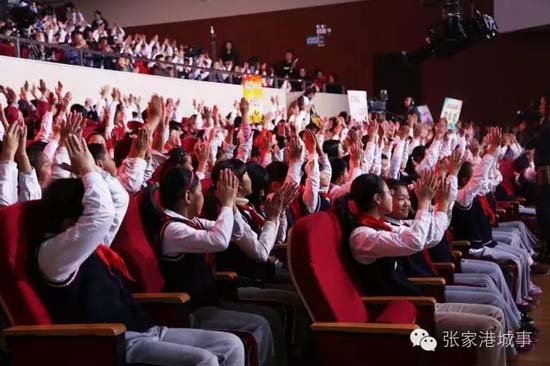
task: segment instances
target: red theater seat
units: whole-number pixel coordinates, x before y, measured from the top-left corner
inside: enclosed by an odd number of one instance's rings
[[[164,282],[154,250],[145,233],[140,212],[140,203],[151,194],[150,190],[153,186],[140,192],[137,196],[131,196],[127,212],[119,230],[112,244],[112,248],[122,256],[126,263],[130,272],[136,281],[132,284],[135,291],[146,293],[157,293],[162,292]],[[150,307],[144,303],[144,308],[156,319],[162,319],[162,324],[174,327],[189,326],[189,314],[187,310],[177,306],[156,306]],[[257,346],[253,336],[245,332],[232,332],[242,339],[246,347],[247,365],[257,365]]]
[[[43,234],[37,224],[44,217],[39,200],[14,205],[0,209],[0,303],[11,327],[3,330],[10,356],[10,365],[17,366],[46,364],[65,365],[125,365],[124,337],[125,327],[121,324],[77,324],[65,325],[53,324],[47,310],[34,290],[32,282],[34,272],[30,258],[41,241]]]
[[[428,365],[453,364],[453,360],[448,351],[425,352],[416,347],[412,347],[409,336],[414,329],[421,327],[433,335],[434,329],[433,315],[435,299],[428,297],[362,297],[351,256],[342,247],[342,233],[337,219],[332,212],[322,212],[299,219],[293,227],[288,252],[288,262],[293,281],[314,323],[312,327],[319,339],[319,365],[377,365],[381,364],[394,365]],[[456,364],[469,364],[463,360],[471,358],[474,354],[466,352]]]

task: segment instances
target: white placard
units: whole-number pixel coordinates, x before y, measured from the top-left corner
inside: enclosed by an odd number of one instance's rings
[[[429,124],[433,124],[433,117],[428,106],[426,105],[421,105],[416,107],[417,111],[420,116],[420,122],[422,123]]]
[[[460,117],[461,109],[464,101],[460,100],[451,98],[445,98],[444,104],[442,110],[440,118],[445,118],[448,123],[448,127],[451,131],[455,129]]]
[[[368,121],[368,109],[367,92],[358,90],[348,90],[347,92],[350,114],[351,118],[359,122]]]

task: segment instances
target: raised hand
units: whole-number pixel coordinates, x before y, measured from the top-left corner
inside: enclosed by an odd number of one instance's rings
[[[465,155],[461,154],[459,150],[456,150],[452,152],[452,154],[448,157],[447,162],[447,170],[449,175],[457,176],[461,168],[465,161]]]
[[[472,139],[470,143],[469,148],[471,152],[474,156],[478,156],[480,151],[480,145],[478,140],[476,139]]]
[[[284,208],[283,198],[281,194],[273,194],[272,196],[266,199],[264,206],[264,210],[266,217],[267,221],[277,221],[280,216]]]
[[[294,136],[293,136],[289,138],[289,143],[287,147],[288,151],[289,160],[292,161],[297,161],[301,160],[302,154],[302,146],[300,143],[298,138]]]
[[[400,127],[398,135],[401,140],[406,140],[409,136],[410,130],[410,126],[408,125],[404,124]]]
[[[110,87],[108,85],[104,85],[106,86],[101,87],[99,91],[100,95],[102,98],[106,98],[110,90]]]
[[[22,127],[19,122],[15,122],[10,125],[6,130],[4,134],[3,145],[2,151],[0,155],[0,161],[13,161],[19,145],[20,141],[20,136],[22,132]]]
[[[239,108],[242,117],[247,116],[249,109],[249,102],[243,97],[240,102],[239,104]]]
[[[419,123],[417,123],[413,128],[413,138],[416,139],[420,139],[422,136],[423,125]]]
[[[276,192],[281,195],[283,200],[283,209],[284,209],[290,205],[298,196],[300,191],[300,189],[299,185],[294,182],[287,182]]]
[[[40,79],[39,82],[38,90],[43,94],[45,95],[47,91],[47,87],[45,81],[42,79]]]
[[[314,132],[308,129],[304,129],[304,141],[308,154],[313,154],[316,152],[317,140],[315,135]]]
[[[228,169],[225,169],[220,172],[220,176],[217,184],[215,193],[216,197],[223,207],[228,207],[233,208],[236,201],[239,184],[238,178],[234,175],[232,171]]]
[[[146,126],[151,132],[155,130],[159,124],[164,122],[166,112],[165,109],[165,105],[163,99],[155,93],[152,97],[148,105]]]
[[[83,176],[89,173],[96,171],[96,167],[95,162],[92,156],[87,147],[86,143],[84,139],[80,138],[73,134],[69,134],[67,137],[65,142],[71,163],[71,170],[78,175]]]
[[[27,127],[22,117],[16,122],[21,126],[19,140],[19,144],[18,148],[16,152],[15,158],[18,164],[18,169],[20,173],[25,172],[32,172],[32,167],[29,160],[26,150],[27,132]]]
[[[353,133],[348,134],[348,144],[349,148],[350,164],[354,167],[360,167],[363,159],[363,149],[361,140],[358,137],[356,133],[352,129]]]
[[[438,181],[438,185],[435,198],[435,202],[437,207],[437,210],[443,212],[447,212],[449,207],[450,202],[451,188],[451,182],[446,182],[444,177],[441,177]]]
[[[208,161],[209,157],[210,150],[209,149],[209,143],[207,142],[201,142],[203,143],[199,143],[195,144],[194,150],[196,157],[198,161],[198,166],[206,168],[206,165]],[[199,169],[197,169],[197,171],[202,171]]]
[[[55,92],[59,101],[60,100],[63,98],[63,85],[61,81],[58,81],[58,82],[55,88]]]
[[[378,135],[379,131],[379,125],[377,121],[376,120],[372,120],[368,122],[367,132],[369,141],[372,142],[374,142],[377,135]]]
[[[435,195],[438,185],[438,180],[437,176],[434,171],[430,170],[422,172],[417,180],[415,189],[415,193],[418,199],[418,209],[427,209],[431,206],[431,202]]]
[[[140,158],[144,159],[148,152],[151,143],[151,139],[150,134],[146,129],[142,128],[143,129],[138,130],[137,136],[133,139],[130,151],[128,157],[135,158]]]
[[[73,111],[67,115],[67,122],[70,127],[71,131],[70,133],[72,133],[79,137],[82,137],[82,134],[84,129],[86,125],[86,120],[82,114],[75,111]]]
[[[446,119],[442,118],[436,123],[435,128],[435,139],[439,140],[442,139],[447,132],[448,131]]]
[[[487,152],[490,154],[494,154],[498,149],[502,143],[502,130],[499,128],[494,128],[489,132],[487,141],[489,146],[488,147]]]

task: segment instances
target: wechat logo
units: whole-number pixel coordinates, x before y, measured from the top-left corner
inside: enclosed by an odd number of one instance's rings
[[[425,351],[434,351],[437,346],[437,340],[433,337],[429,336],[429,333],[423,329],[419,328],[412,331],[410,335],[410,340],[414,347],[419,346]]]

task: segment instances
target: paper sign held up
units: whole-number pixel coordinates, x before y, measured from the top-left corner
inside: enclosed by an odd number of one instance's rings
[[[454,130],[459,120],[462,107],[464,101],[460,100],[451,98],[446,98],[443,107],[440,118],[444,118],[447,120],[449,129]]]
[[[348,90],[347,92],[350,114],[351,118],[359,122],[368,121],[368,107],[367,92],[358,90]]]

